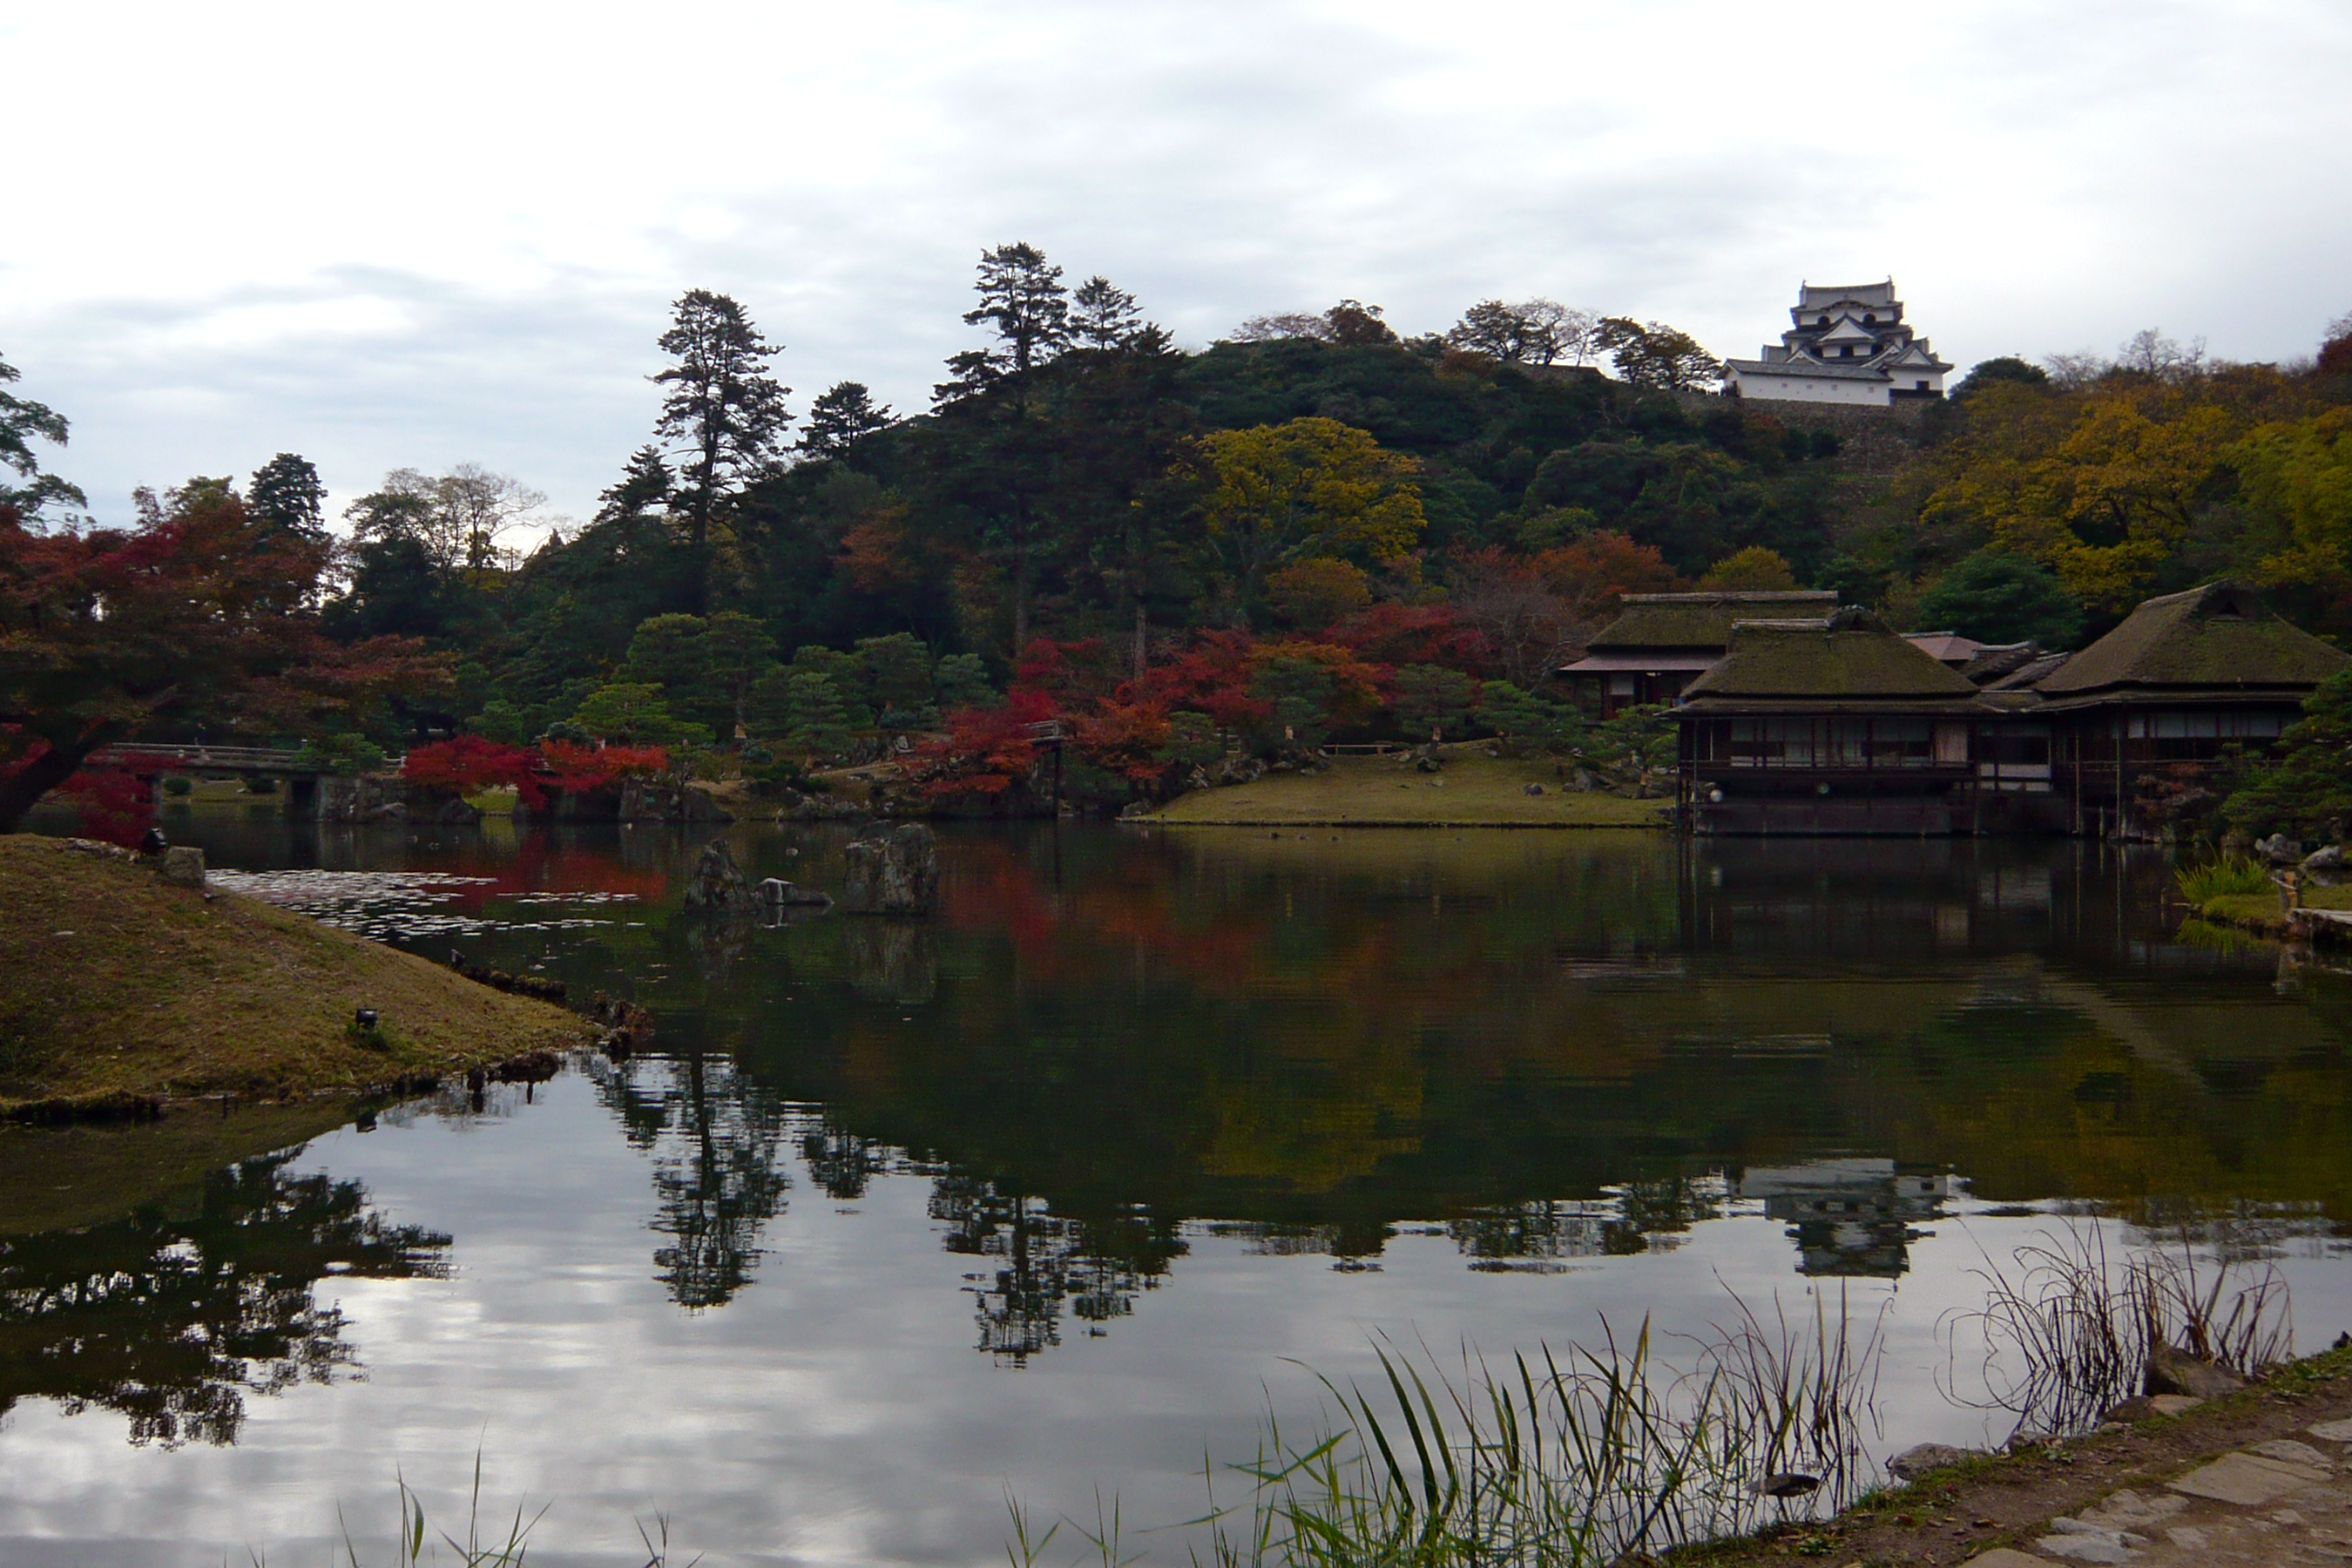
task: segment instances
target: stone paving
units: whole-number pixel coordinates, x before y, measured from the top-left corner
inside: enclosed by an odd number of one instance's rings
[[[2028,1550],[1998,1549],[1969,1560],[1969,1568],[2061,1568],[2067,1563],[2131,1563],[2151,1568],[2234,1568],[2245,1565],[2352,1563],[2352,1420],[2320,1423],[2295,1438],[2267,1441],[2215,1458],[2155,1489],[2116,1491],[2077,1517],[2055,1519]]]

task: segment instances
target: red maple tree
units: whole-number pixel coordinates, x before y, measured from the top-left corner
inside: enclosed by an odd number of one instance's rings
[[[450,662],[414,639],[385,637],[341,647],[320,634],[314,611],[329,543],[254,516],[226,485],[197,482],[146,510],[138,527],[35,529],[12,508],[0,505],[0,832],[15,831],[36,801],[72,778],[93,751],[167,725],[200,721],[217,731],[311,734],[338,727],[393,692],[416,693],[446,685]]]

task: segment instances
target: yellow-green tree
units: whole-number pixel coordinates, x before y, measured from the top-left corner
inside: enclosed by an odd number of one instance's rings
[[[1375,563],[1396,559],[1410,551],[1426,525],[1411,458],[1383,450],[1370,433],[1329,418],[1309,416],[1286,424],[1210,434],[1197,445],[1212,482],[1197,510],[1206,545],[1215,560],[1240,619],[1260,599],[1268,573],[1290,562],[1318,556]]]
[[[1699,580],[1700,590],[1744,591],[1790,591],[1800,586],[1789,562],[1776,552],[1760,545],[1749,545],[1715,563]]]
[[[2307,418],[2269,422],[2256,426],[2225,453],[2249,512],[2262,522],[2261,556],[2254,571],[2264,586],[2316,591],[2341,598],[2352,586],[2352,408],[2336,407]]]
[[[1968,430],[1943,459],[1944,475],[1921,509],[1927,521],[1974,523],[1996,546],[2048,565],[2082,603],[2112,611],[2123,611],[2145,593],[2158,569],[2180,546],[2195,523],[2199,500],[2221,470],[2226,448],[2246,426],[2242,416],[2198,389],[2133,380],[2066,396],[2023,384],[1992,386],[1970,401]]]

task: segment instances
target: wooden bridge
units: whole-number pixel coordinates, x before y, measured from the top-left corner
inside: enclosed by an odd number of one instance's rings
[[[300,751],[265,747],[133,742],[104,748],[91,754],[85,765],[118,768],[137,775],[150,777],[163,773],[221,774],[313,779],[332,772],[314,760],[305,762]]]

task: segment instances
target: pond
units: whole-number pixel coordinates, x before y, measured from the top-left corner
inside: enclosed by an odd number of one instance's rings
[[[549,1502],[532,1561],[635,1564],[635,1517],[714,1563],[1002,1562],[1008,1493],[1047,1519],[1118,1499],[1132,1548],[1182,1562],[1181,1533],[1139,1534],[1203,1511],[1202,1469],[1248,1458],[1266,1410],[1310,1420],[1319,1384],[1376,1375],[1379,1336],[1441,1363],[1654,1325],[1663,1338],[1700,1333],[1738,1311],[1846,1314],[1883,1338],[1873,1454],[1922,1441],[1998,1442],[2015,1418],[1981,1407],[1961,1325],[2019,1245],[2094,1221],[2122,1240],[2180,1236],[2287,1279],[2303,1350],[2352,1326],[2352,989],[2331,969],[2181,922],[2162,853],[2060,841],[1698,841],[1638,832],[948,829],[935,918],[717,923],[677,908],[700,837],[672,829],[318,831],[213,813],[166,824],[219,868],[403,874],[257,879],[273,895],[411,947],[636,998],[658,1019],[652,1047],[534,1084],[443,1092],[172,1186],[136,1212],[0,1238],[0,1561],[40,1565],[325,1561],[346,1518],[368,1561],[386,1554],[396,1476],[418,1488],[437,1524],[460,1518],[478,1451],[490,1503]],[[842,830],[739,826],[728,836],[752,875],[836,884]],[[16,1187],[41,1184],[25,1134],[0,1140]]]

